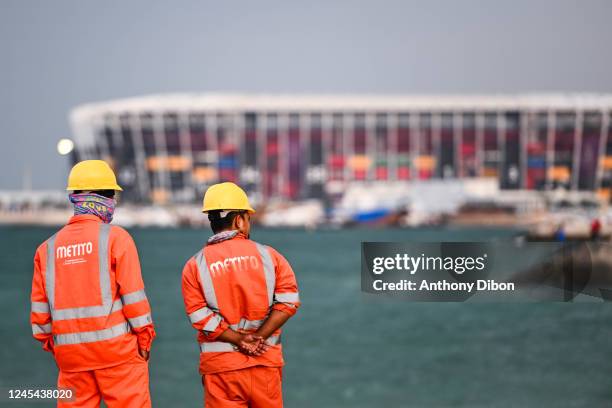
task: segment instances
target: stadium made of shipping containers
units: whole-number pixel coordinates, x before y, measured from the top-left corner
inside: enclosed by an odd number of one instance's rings
[[[346,183],[356,181],[390,181],[485,177],[495,177],[503,189],[550,189],[562,187],[572,190],[595,191],[609,199],[612,186],[612,95],[562,94],[415,96],[263,95],[208,94],[184,94],[180,95],[158,95],[82,105],[72,111],[71,120],[76,148],[72,154],[72,161],[101,157],[114,167],[124,188],[124,199],[135,202],[172,203],[196,202],[208,185],[221,181],[233,181],[242,185],[257,201],[320,198],[341,192]]]

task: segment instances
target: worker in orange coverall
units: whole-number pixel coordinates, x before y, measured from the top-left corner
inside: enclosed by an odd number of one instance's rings
[[[75,165],[70,174],[67,190],[74,191],[69,197],[74,206],[75,214],[63,228],[39,246],[35,255],[31,299],[31,324],[34,338],[42,343],[43,349],[53,354],[59,368],[58,387],[72,391],[72,398],[58,401],[58,407],[99,407],[102,398],[108,407],[150,407],[148,368],[149,353],[155,334],[150,307],[145,293],[136,246],[128,233],[122,228],[110,225],[115,205],[114,193],[122,189],[117,184],[115,176],[108,164],[99,160],[87,160]]]
[[[214,233],[203,248],[185,264],[182,276],[182,288],[186,312],[193,326],[198,332],[198,341],[200,345],[200,371],[205,392],[205,406],[211,408],[239,407],[266,408],[282,407],[281,373],[284,363],[280,338],[281,326],[295,313],[300,305],[297,283],[291,267],[285,258],[273,249],[249,239],[251,207],[244,191],[235,184],[227,182],[211,186],[205,194],[203,212],[207,213]]]

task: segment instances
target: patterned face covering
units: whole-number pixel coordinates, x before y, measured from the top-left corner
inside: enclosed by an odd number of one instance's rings
[[[234,238],[239,232],[238,230],[226,230],[228,231],[223,231],[216,234],[212,236],[208,239],[207,244],[214,244],[230,239]]]
[[[115,198],[109,198],[93,193],[89,193],[73,194],[75,193],[69,195],[69,199],[74,205],[74,215],[89,214],[96,215],[105,223],[110,223],[113,217],[115,206]]]

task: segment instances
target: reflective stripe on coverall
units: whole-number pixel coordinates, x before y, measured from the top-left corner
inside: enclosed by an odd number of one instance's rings
[[[217,337],[227,329],[255,331],[262,325],[271,310],[280,310],[290,315],[294,314],[300,305],[296,279],[289,263],[276,250],[245,238],[241,233],[233,238],[206,246],[187,262],[183,271],[182,289],[186,310],[191,323],[198,332],[198,341],[200,345],[200,372],[208,378],[217,373],[239,370],[254,366],[280,367],[284,365],[280,341],[281,329],[277,330],[267,341],[273,346],[261,356],[248,356],[238,351],[229,343],[217,341]]]
[[[121,364],[133,364],[138,355],[138,347],[148,351],[155,335],[149,305],[144,289],[136,247],[128,233],[119,227],[104,224],[94,215],[78,215],[71,218],[68,224],[39,247],[36,253],[33,278],[31,319],[33,336],[42,343],[44,349],[53,353],[60,370],[60,377],[68,378],[67,373],[74,373],[69,378],[75,378],[78,373],[91,377],[92,370],[125,371]],[[148,373],[144,384],[135,384],[148,390]],[[101,393],[103,388],[105,384],[97,383]],[[84,393],[92,390],[80,390]],[[80,389],[76,389],[77,397]]]

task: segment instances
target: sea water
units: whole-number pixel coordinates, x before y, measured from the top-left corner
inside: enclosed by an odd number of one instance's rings
[[[286,365],[283,371],[284,398],[286,407],[475,407],[612,406],[612,306],[608,303],[536,303],[514,304],[492,303],[409,303],[404,301],[363,295],[360,290],[360,241],[486,241],[511,239],[516,231],[496,229],[432,228],[428,229],[356,229],[332,231],[319,231],[255,229],[252,238],[275,248],[290,261],[298,278],[303,306],[284,328],[283,343]],[[130,231],[139,249],[147,293],[151,303],[158,337],[153,346],[150,365],[153,405],[159,407],[202,407],[201,379],[197,373],[198,349],[194,333],[184,312],[180,286],[181,271],[186,260],[198,250],[211,234],[205,229],[135,229]],[[0,303],[3,319],[0,329],[0,388],[51,386],[55,385],[57,370],[53,361],[31,337],[29,318],[32,260],[36,247],[55,230],[46,228],[0,227]]]

